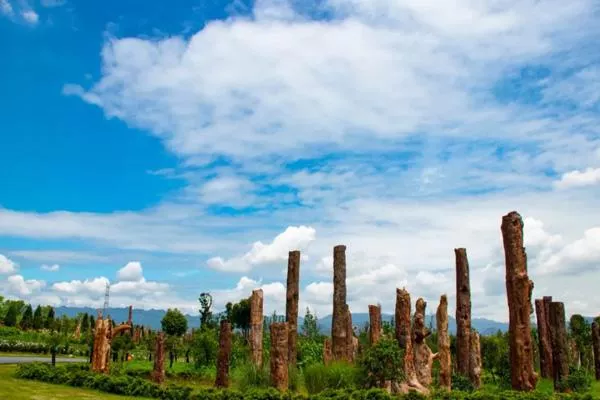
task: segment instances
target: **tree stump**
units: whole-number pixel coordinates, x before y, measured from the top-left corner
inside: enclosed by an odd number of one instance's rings
[[[288,327],[287,323],[272,323],[270,327],[271,343],[270,363],[271,379],[272,386],[281,391],[287,391],[288,387]]]
[[[290,251],[288,255],[287,287],[286,298],[286,321],[288,324],[289,335],[288,340],[289,353],[288,351],[288,360],[290,364],[295,366],[297,361],[297,342],[299,289],[300,251]]]
[[[446,295],[441,295],[440,302],[436,314],[436,322],[438,338],[438,356],[440,363],[440,374],[439,383],[440,387],[447,390],[451,390],[451,385],[452,367],[451,362],[450,339],[448,331],[448,303]]]
[[[152,380],[159,384],[163,384],[165,377],[165,370],[164,366],[165,356],[165,336],[163,332],[160,332],[156,337],[154,362],[152,374]]]
[[[381,335],[381,305],[369,305],[369,340],[371,345],[375,345],[380,339]]]
[[[330,365],[333,358],[332,351],[332,345],[331,340],[330,338],[326,338],[324,342],[323,351],[323,361],[326,366]]]
[[[481,387],[481,383],[482,363],[480,345],[480,338],[479,333],[471,329],[470,352],[470,359],[469,364],[470,372],[469,374],[470,380],[475,388],[478,389]]]
[[[103,319],[100,314],[95,321],[94,338],[92,362],[91,368],[93,372],[102,373],[109,373],[109,365],[111,349],[112,325],[110,319]]]
[[[600,325],[596,322],[592,322],[592,341],[594,360],[595,372],[595,376],[596,380],[600,380]]]
[[[555,390],[561,390],[561,382],[567,378],[569,374],[569,356],[564,306],[563,302],[551,302],[549,308],[550,325],[551,325],[553,369],[554,386]]]
[[[342,245],[334,246],[333,257],[333,303],[332,326],[332,352],[334,360],[347,360],[347,318],[345,310],[346,302],[346,256],[345,254],[346,246]]]
[[[347,303],[344,308],[346,317],[345,319],[346,325],[346,355],[345,360],[352,362],[354,361],[355,352],[354,351],[355,346],[354,345],[354,334],[352,322],[352,317],[351,312]]]
[[[438,356],[434,354],[424,340],[432,333],[425,327],[425,322],[426,302],[421,298],[419,298],[416,303],[416,308],[413,320],[413,339],[414,361],[417,378],[421,385],[428,387],[432,384],[432,372],[433,360]]]
[[[407,386],[423,393],[428,393],[428,391],[418,380],[415,368],[411,329],[411,305],[410,294],[404,289],[396,289],[396,306],[395,313],[396,337],[400,345],[404,350],[404,372]]]
[[[127,320],[128,325],[132,326],[133,308],[131,304],[128,309],[128,322]]]
[[[456,354],[458,373],[466,377],[469,376],[470,344],[471,320],[471,301],[470,282],[469,265],[465,247],[454,249],[456,265],[456,322],[457,326],[456,341]]]
[[[553,377],[551,336],[549,326],[546,303],[546,296],[542,299],[536,299],[535,302],[536,315],[538,331],[538,337],[540,360],[540,371],[542,377],[550,379]],[[551,302],[551,297],[549,299]]]
[[[250,340],[251,356],[253,364],[258,368],[262,368],[263,358],[263,289],[257,289],[252,291],[250,302]]]
[[[533,357],[533,348],[530,327],[531,297],[533,282],[529,280],[527,273],[527,262],[525,250],[523,246],[523,222],[521,217],[518,213],[513,211],[503,217],[501,228],[504,246],[506,270],[506,284],[509,313],[509,339],[510,351],[509,355],[511,367],[511,382],[513,390],[526,391],[531,391],[535,389],[537,381],[537,375],[534,368]]]
[[[232,335],[230,322],[226,320],[222,320],[220,324],[219,341],[219,346],[217,362],[217,372],[215,386],[221,388],[227,388],[229,385],[229,363],[232,347]]]

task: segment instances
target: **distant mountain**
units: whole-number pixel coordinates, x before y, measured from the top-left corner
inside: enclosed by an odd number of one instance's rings
[[[154,329],[160,329],[161,325],[161,321],[166,312],[165,310],[155,309],[145,310],[133,308],[133,318],[134,324],[148,326]],[[499,330],[504,332],[508,330],[508,324],[487,319],[481,318],[474,318],[471,325],[482,334],[486,335],[495,333]],[[57,316],[66,315],[69,317],[74,317],[80,313],[86,313],[96,316],[96,309],[85,307],[59,307],[55,310]],[[107,314],[118,323],[127,321],[128,315],[128,308],[109,308]],[[331,331],[331,324],[332,316],[328,315],[318,319],[318,323],[319,331],[324,334],[329,334]],[[353,325],[363,328],[368,323],[369,319],[368,313],[352,313]],[[199,327],[200,323],[198,314],[194,316],[185,314],[189,327]],[[449,315],[449,329],[451,333],[456,333],[456,322],[454,318]],[[431,323],[435,328],[435,316],[427,316],[427,324]],[[383,314],[381,318],[385,321],[390,321],[393,315],[389,314]],[[300,330],[303,323],[303,318],[299,317],[298,325]]]

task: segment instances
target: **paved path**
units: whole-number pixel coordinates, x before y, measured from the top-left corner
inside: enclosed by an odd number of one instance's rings
[[[0,364],[14,364],[36,362],[46,362],[51,363],[51,356],[45,357],[40,357],[34,356],[36,357],[18,356],[0,356]],[[82,358],[71,358],[57,357],[56,360],[57,363],[70,362],[85,362],[86,360]]]

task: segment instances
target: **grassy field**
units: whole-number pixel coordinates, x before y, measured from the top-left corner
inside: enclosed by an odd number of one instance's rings
[[[0,365],[0,399],[23,400],[45,400],[64,399],[77,400],[81,399],[90,400],[116,400],[135,399],[132,397],[120,396],[107,394],[100,392],[91,390],[75,388],[61,385],[56,385],[25,380],[16,379],[13,375],[16,369],[16,365]]]

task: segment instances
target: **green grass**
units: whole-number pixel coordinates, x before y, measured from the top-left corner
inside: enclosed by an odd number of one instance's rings
[[[0,399],[23,400],[46,400],[63,399],[78,400],[82,399],[89,400],[114,400],[141,399],[139,398],[106,394],[98,391],[70,387],[26,380],[16,379],[14,375],[16,369],[16,365],[0,365]]]

